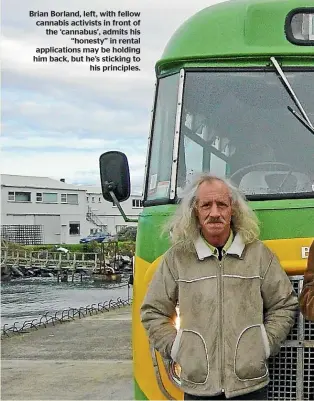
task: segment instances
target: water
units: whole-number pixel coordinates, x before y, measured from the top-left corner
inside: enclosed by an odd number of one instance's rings
[[[48,311],[51,313],[70,308],[77,308],[84,307],[88,305],[102,303],[111,299],[115,300],[119,297],[123,300],[128,300],[128,287],[125,281],[118,283],[108,283],[94,282],[90,279],[77,280],[73,282],[63,283],[57,283],[56,277],[46,278],[36,277],[38,278],[16,279],[1,283],[1,329],[5,323],[11,326],[18,321],[17,327],[23,326],[24,321],[39,318]],[[132,287],[130,287],[130,298],[132,295]],[[119,288],[116,287],[123,286]]]

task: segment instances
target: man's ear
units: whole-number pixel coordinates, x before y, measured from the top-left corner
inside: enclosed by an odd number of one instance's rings
[[[194,213],[195,217],[198,218],[198,210],[197,201],[195,197],[194,197],[191,203],[191,205],[193,209],[192,213]]]
[[[237,207],[237,202],[232,200],[231,201],[231,210],[232,210],[231,214],[233,217],[236,213],[237,208],[236,205]]]
[[[193,210],[193,214],[194,213],[196,218],[198,219],[198,210],[196,205],[195,205]]]

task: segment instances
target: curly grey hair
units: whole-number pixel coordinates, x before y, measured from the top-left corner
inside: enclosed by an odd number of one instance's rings
[[[232,210],[231,226],[234,232],[240,234],[244,243],[247,244],[253,242],[258,238],[260,233],[259,226],[259,222],[256,215],[249,207],[245,197],[240,190],[236,187],[227,179],[209,174],[203,173],[200,176],[196,177],[190,185],[186,189],[179,205],[174,215],[165,225],[163,232],[170,233],[172,245],[179,244],[187,249],[192,250],[194,241],[198,238],[200,232],[198,220],[195,213],[195,209],[197,202],[197,194],[199,186],[204,182],[210,182],[214,180],[218,180],[224,183],[229,188]]]

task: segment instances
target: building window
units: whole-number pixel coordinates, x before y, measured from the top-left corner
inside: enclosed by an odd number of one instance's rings
[[[99,203],[101,203],[101,197],[99,197]]]
[[[92,203],[95,203],[95,197],[92,197]]]
[[[86,199],[88,203],[89,201],[89,197],[87,195]]]
[[[77,205],[78,203],[78,194],[67,194],[67,203],[70,204]]]
[[[36,202],[51,203],[58,203],[58,194],[56,193],[47,193],[43,192],[45,193],[36,193]]]
[[[107,225],[103,225],[103,226],[100,227],[102,228],[90,228],[90,235],[91,235],[99,233],[103,233],[107,232]]]
[[[70,222],[69,225],[69,234],[72,235],[79,235],[80,233],[80,223],[78,222]]]
[[[8,199],[9,201],[20,202],[31,202],[31,193],[29,192],[8,192]]]
[[[128,226],[124,225],[116,225],[116,232],[117,234],[124,228]]]
[[[58,194],[56,193],[43,193],[43,202],[46,203],[58,203]]]
[[[142,200],[136,199],[132,199],[132,207],[135,208],[141,208],[143,207],[143,203]]]
[[[61,203],[65,203],[75,205],[79,204],[78,203],[78,194],[61,194]]]

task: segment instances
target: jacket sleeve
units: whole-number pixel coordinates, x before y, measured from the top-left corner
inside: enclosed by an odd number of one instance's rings
[[[272,356],[277,354],[280,350],[281,343],[285,341],[294,324],[296,313],[298,306],[298,298],[287,275],[281,266],[278,259],[273,253],[271,253],[268,267],[264,276],[262,287],[262,295],[264,303],[264,323],[270,346],[270,355]]]
[[[175,322],[176,312],[175,308],[177,304],[177,284],[170,269],[165,256],[157,269],[149,286],[148,290],[141,308],[141,320],[143,325],[147,332],[150,342],[156,350],[157,350],[166,358],[170,358],[171,348],[177,333],[175,326]]]
[[[301,311],[306,319],[314,321],[314,241],[311,246],[309,251],[308,264],[307,269],[304,274],[303,288],[299,299],[300,307]]]

